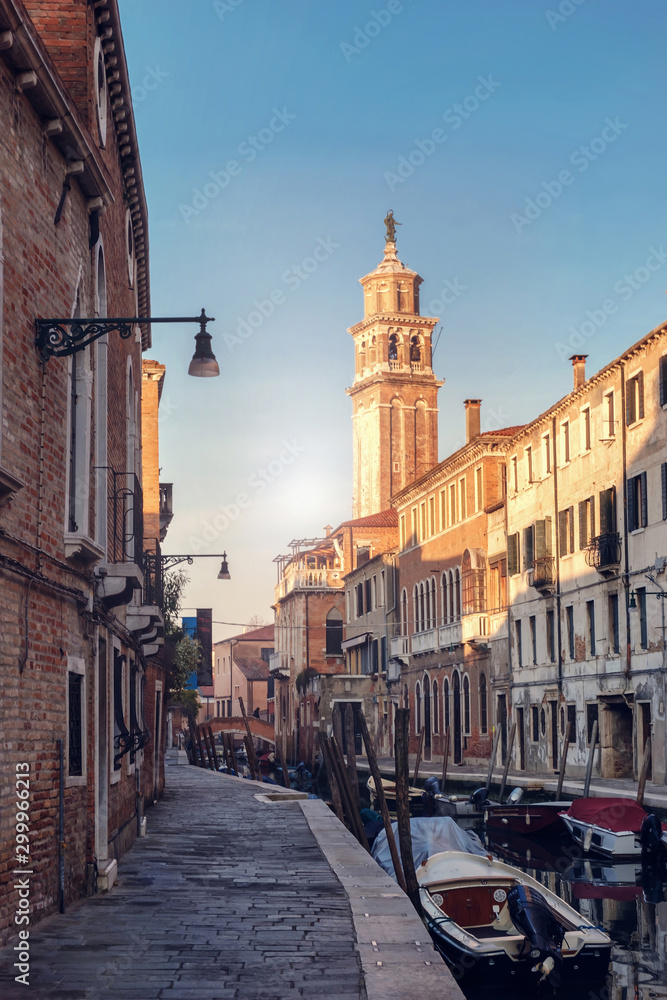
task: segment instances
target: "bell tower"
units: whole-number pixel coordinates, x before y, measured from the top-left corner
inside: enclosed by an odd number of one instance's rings
[[[353,385],[346,390],[353,403],[354,518],[364,517],[388,508],[391,496],[434,466],[438,462],[437,393],[444,382],[436,379],[431,367],[433,330],[439,318],[421,316],[419,312],[419,287],[423,279],[397,259],[394,216],[391,211],[385,220],[387,232],[383,259],[376,269],[360,279],[364,292],[364,319],[349,329],[355,344],[355,375]]]

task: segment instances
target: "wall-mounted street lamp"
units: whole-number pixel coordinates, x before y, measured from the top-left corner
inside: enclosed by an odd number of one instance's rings
[[[207,317],[203,308],[199,317],[191,318],[173,317],[159,318],[155,317],[99,318],[36,319],[36,346],[44,365],[52,357],[68,357],[84,349],[99,338],[116,331],[122,339],[130,339],[136,325],[160,323],[198,323],[201,329],[195,336],[195,351],[187,373],[196,377],[212,377],[220,375],[218,363],[211,349],[211,335],[207,332],[206,324],[215,318]]]
[[[183,562],[187,562],[191,566],[195,558],[214,558],[222,560],[220,570],[216,579],[223,580],[230,580],[231,578],[229,571],[226,552],[221,555],[217,554],[175,555],[159,555],[162,570],[166,571]]]

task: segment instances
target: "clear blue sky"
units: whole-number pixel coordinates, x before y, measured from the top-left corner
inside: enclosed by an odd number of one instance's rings
[[[667,136],[664,126],[664,45],[667,11],[661,0],[557,0],[412,0],[366,3],[355,0],[120,0],[149,209],[153,314],[189,315],[207,307],[222,375],[197,382],[185,374],[193,343],[185,327],[156,328],[152,356],[168,365],[161,428],[162,480],[174,482],[175,517],[164,548],[168,551],[228,551],[232,582],[216,582],[212,559],[192,567],[186,605],[213,606],[215,620],[241,622],[258,613],[270,620],[276,557],[292,538],[315,535],[351,515],[351,405],[343,390],[353,379],[353,343],[345,330],[363,316],[359,279],[381,260],[386,210],[396,211],[399,256],[423,276],[422,311],[442,316],[442,333],[433,364],[446,383],[440,393],[440,458],[462,442],[465,397],[480,397],[485,428],[528,421],[571,388],[570,353],[588,353],[588,372],[597,370],[664,319],[667,279],[664,188]],[[317,246],[322,259],[310,273],[300,267]],[[441,290],[448,280],[457,291],[442,302]],[[590,337],[575,339],[588,320]]]

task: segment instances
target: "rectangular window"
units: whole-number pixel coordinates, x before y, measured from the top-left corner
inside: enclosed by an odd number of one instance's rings
[[[554,610],[547,610],[546,615],[547,648],[550,662],[555,662],[555,627]]]
[[[360,582],[355,588],[356,598],[356,617],[359,618],[363,616],[363,586]]]
[[[475,511],[478,512],[482,509],[483,503],[482,467],[480,466],[475,471]]]
[[[373,610],[377,609],[378,605],[377,586],[377,576],[373,574],[372,581],[371,592],[372,608]]]
[[[644,376],[642,371],[641,371],[627,381],[626,386],[626,424],[630,425],[644,418]]]
[[[615,436],[615,418],[614,393],[610,392],[604,396],[604,436],[610,439]]]
[[[567,628],[568,650],[570,660],[575,660],[575,643],[574,620],[574,609],[572,605],[566,607],[566,620]]]
[[[532,660],[533,665],[537,665],[537,647],[536,624],[536,618],[534,615],[529,617],[529,627],[531,644]]]
[[[570,743],[576,744],[576,705],[572,704],[567,704],[567,721],[570,726],[570,735],[569,739]]]
[[[522,623],[520,619],[515,622],[515,628],[517,651],[517,661],[519,667],[523,666],[522,635]]]
[[[586,602],[587,621],[589,645],[589,652],[591,656],[596,656],[595,616],[595,602],[593,601]]]
[[[415,545],[417,541],[417,507],[411,509],[411,534],[410,545]]]
[[[364,611],[368,614],[372,609],[372,603],[371,582],[370,578],[364,581],[365,603]]]
[[[450,507],[449,512],[449,524],[451,525],[455,524],[457,519],[456,502],[456,484],[452,483],[449,488]]]
[[[447,515],[447,495],[445,490],[442,490],[440,494],[440,516],[441,530],[445,530],[447,526],[448,522]]]
[[[525,449],[526,470],[527,482],[529,483],[533,483],[533,468],[532,447],[528,445]]]
[[[570,507],[559,512],[559,552],[561,557],[565,556],[574,552],[574,507]]]
[[[429,498],[429,507],[430,535],[433,536],[437,531],[436,517],[435,496]]]
[[[619,598],[617,593],[611,593],[608,598],[609,620],[609,631],[611,651],[617,655],[620,651],[619,616]]]
[[[459,481],[459,519],[464,520],[467,515],[466,479],[462,477]]]
[[[647,608],[646,599],[646,588],[642,587],[636,589],[636,599],[640,630],[640,645],[645,650],[648,646]]]
[[[535,527],[532,525],[523,530],[523,540],[524,570],[528,570],[533,568],[535,553]]]
[[[517,575],[520,571],[520,555],[519,532],[509,535],[507,540],[508,556],[508,572],[510,576]]]
[[[406,547],[406,518],[405,514],[401,514],[399,523],[400,529],[400,533],[399,538],[401,550]]]
[[[83,678],[81,674],[68,671],[68,775],[73,776],[82,776],[83,772],[83,707],[82,702]]]
[[[589,747],[592,740],[594,723],[598,722],[598,703],[586,704],[587,744]],[[596,742],[598,744],[600,736],[598,729],[598,734]]]
[[[638,475],[627,480],[628,490],[628,530],[633,531],[646,526],[648,522],[647,513],[647,479],[646,472],[643,472]]]
[[[428,537],[427,531],[426,514],[426,503],[422,502],[420,505],[420,541],[422,541]]]
[[[542,439],[543,443],[543,454],[544,470],[545,474],[551,474],[551,447],[550,434],[545,434]]]
[[[562,425],[562,439],[563,449],[562,458],[563,464],[569,463],[571,458],[570,449],[570,428],[569,421],[565,421]]]
[[[539,707],[534,705],[531,708],[531,737],[533,742],[539,742]]]
[[[518,461],[516,456],[511,457],[511,486],[514,492],[518,492]]]
[[[600,535],[612,533],[616,533],[615,489],[616,488],[612,487],[608,489],[601,491],[599,495],[600,529]]]
[[[667,354],[660,356],[659,363],[659,401],[661,407],[667,405]]]
[[[587,549],[590,542],[595,536],[595,498],[591,497],[579,503],[579,547],[581,551]]]
[[[587,452],[591,450],[591,411],[589,406],[582,411],[582,449]]]
[[[385,570],[381,570],[381,576],[380,599],[381,606],[386,607],[386,577]]]

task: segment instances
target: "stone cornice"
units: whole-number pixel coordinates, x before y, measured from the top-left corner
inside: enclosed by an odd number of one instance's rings
[[[362,331],[378,324],[387,326],[394,325],[399,325],[403,327],[417,328],[421,326],[426,327],[430,327],[431,331],[440,320],[436,317],[426,317],[410,313],[400,313],[376,313],[368,317],[349,328],[348,331],[353,336]]]
[[[391,497],[392,506],[398,507],[411,502],[443,484],[466,468],[483,458],[504,455],[516,438],[490,434],[484,434],[463,447],[403,489]]]
[[[381,370],[373,373],[345,389],[346,394],[352,396],[375,385],[407,386],[412,387],[423,385],[430,388],[436,387],[438,388],[445,384],[443,380],[438,380],[432,371],[412,373],[408,372],[400,372]]]

